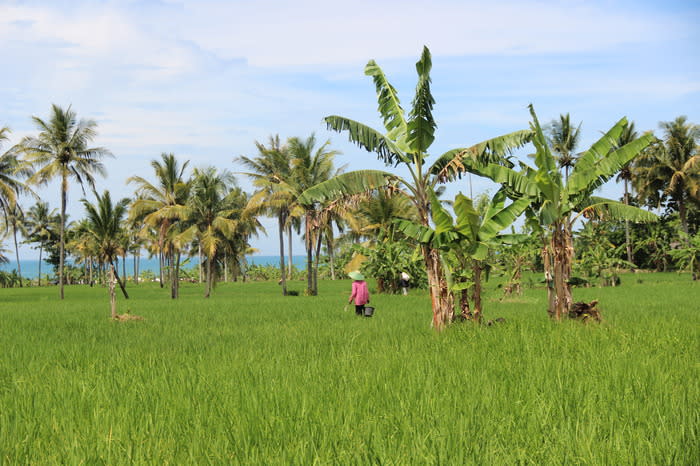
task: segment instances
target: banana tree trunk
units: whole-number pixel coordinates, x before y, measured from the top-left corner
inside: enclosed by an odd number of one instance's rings
[[[467,320],[471,320],[473,316],[470,308],[469,299],[469,292],[468,288],[461,289],[460,298],[460,302],[459,300],[460,305],[461,317]]]
[[[551,319],[554,318],[554,313],[556,293],[555,294],[553,275],[552,256],[549,241],[542,237],[543,245],[541,253],[543,263],[545,284],[547,291],[548,306],[547,311]]]
[[[428,280],[433,313],[432,325],[436,330],[441,331],[452,320],[454,313],[454,297],[452,293],[449,289],[440,258],[439,250],[424,244],[421,248],[427,269]]]
[[[573,257],[573,250],[572,235],[567,220],[555,223],[553,233],[551,239],[551,253],[553,257],[553,267],[552,274],[555,298],[553,303],[549,302],[555,306],[549,310],[550,314],[555,320],[559,320],[567,315],[572,304],[572,297],[571,286],[569,282]]]
[[[477,260],[473,260],[473,278],[474,282],[473,291],[473,300],[474,304],[473,319],[480,322],[482,315],[482,306],[481,293],[482,289],[481,282],[482,264]]]
[[[625,239],[627,259],[628,262],[633,263],[633,259],[632,246],[630,236],[630,224],[629,220],[625,220]],[[628,179],[624,179],[624,204],[629,205]]]
[[[116,276],[114,264],[110,263],[109,274],[108,283],[109,281],[109,290],[111,313],[111,319],[117,319],[116,304],[116,297],[115,288]]]

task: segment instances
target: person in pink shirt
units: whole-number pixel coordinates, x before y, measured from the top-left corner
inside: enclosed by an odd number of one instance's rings
[[[359,271],[355,271],[348,274],[353,279],[351,295],[349,297],[348,303],[355,302],[355,314],[360,316],[364,315],[365,305],[370,302],[368,287],[363,275]]]

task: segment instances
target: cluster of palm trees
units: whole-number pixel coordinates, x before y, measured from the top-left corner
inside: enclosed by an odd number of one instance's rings
[[[64,296],[66,251],[70,251],[77,264],[82,264],[87,272],[87,282],[93,283],[95,277],[107,277],[111,297],[117,282],[128,299],[124,280],[120,278],[116,265],[119,257],[125,258],[130,252],[138,256],[143,247],[161,259],[160,283],[170,282],[172,298],[178,297],[180,260],[183,254],[198,253],[200,267],[206,270],[205,296],[209,296],[221,267],[226,274],[231,267],[235,273],[250,248],[249,239],[263,229],[254,214],[247,208],[249,197],[236,183],[231,172],[210,167],[194,169],[190,177],[185,177],[186,162],[180,166],[174,154],[163,154],[160,161],[152,161],[156,179],[153,183],[136,175],[127,181],[136,185],[134,200],[124,199],[113,201],[108,190],[100,195],[95,189],[95,175],[105,175],[103,158],[112,155],[104,148],[90,146],[96,135],[96,123],[91,120],[78,120],[74,111],[53,105],[49,119],[32,118],[38,130],[37,136],[25,138],[0,156],[0,205],[6,230],[13,235],[17,252],[17,233],[21,233],[27,241],[37,245],[41,262],[43,251],[58,245],[57,258],[58,281],[61,300]],[[39,201],[24,212],[17,201],[20,194],[34,195],[31,187],[47,183],[56,178],[60,180],[61,213],[50,209],[48,203]],[[66,213],[67,199],[70,180],[92,190],[96,201],[82,200],[86,217],[68,226]],[[0,138],[6,140],[10,129],[2,128]],[[134,279],[138,281],[138,271],[134,270]]]
[[[277,219],[278,225],[280,256],[281,286],[283,294],[287,294],[284,237],[285,231],[288,236],[289,267],[292,261],[292,230],[299,231],[302,225],[306,252],[307,294],[316,295],[318,291],[318,270],[322,244],[325,240],[331,261],[331,268],[334,275],[333,261],[334,241],[333,224],[342,229],[341,225],[349,203],[343,202],[322,204],[302,202],[301,197],[307,190],[329,180],[343,172],[342,168],[336,169],[333,162],[335,157],[340,152],[330,149],[330,140],[318,145],[315,136],[311,136],[305,139],[294,137],[290,138],[283,144],[278,136],[270,137],[268,145],[256,142],[258,153],[253,157],[241,156],[235,160],[247,170],[244,174],[251,178],[256,189],[248,205],[248,209],[251,213],[268,215]]]
[[[346,117],[326,116],[327,129],[347,134],[351,142],[376,155],[389,167],[402,166],[407,176],[399,176],[396,171],[362,170],[348,172],[334,166],[335,152],[327,141],[319,145],[315,137],[281,139],[276,135],[265,144],[256,142],[257,154],[234,159],[256,188],[252,196],[240,190],[231,172],[211,167],[197,168],[187,175],[188,162],[180,163],[172,153],[151,162],[155,179],[132,175],[127,182],[135,186],[134,199],[113,201],[108,190],[100,195],[95,190],[95,175],[104,175],[103,159],[112,155],[104,148],[91,146],[96,134],[96,122],[77,119],[74,111],[53,105],[49,120],[32,117],[39,134],[25,139],[0,156],[0,204],[6,229],[16,240],[18,232],[39,246],[40,254],[57,242],[58,281],[62,299],[66,249],[87,268],[91,283],[95,264],[98,276],[108,275],[112,299],[117,283],[128,296],[116,266],[119,257],[145,250],[160,259],[160,286],[170,283],[171,297],[178,298],[181,266],[184,257],[198,256],[200,280],[205,282],[205,296],[209,296],[219,275],[239,274],[252,237],[263,231],[257,217],[264,215],[277,218],[282,294],[287,294],[287,275],[291,268],[293,231],[303,234],[306,256],[307,294],[317,295],[319,262],[325,246],[333,277],[339,231],[349,241],[365,240],[369,248],[400,242],[413,244],[421,252],[432,302],[434,327],[440,329],[454,319],[455,291],[461,291],[460,306],[463,318],[478,319],[481,313],[480,280],[489,252],[506,243],[516,251],[523,237],[501,233],[523,213],[530,236],[538,238],[548,291],[550,316],[559,320],[572,306],[570,278],[574,256],[574,224],[582,219],[625,221],[627,260],[633,262],[629,222],[653,222],[656,216],[638,205],[677,211],[688,246],[699,228],[693,220],[700,209],[700,130],[683,117],[661,125],[664,134],[660,140],[648,132],[639,136],[632,123],[622,118],[588,149],[579,153],[580,127],[567,114],[542,127],[532,105],[530,127],[468,146],[451,149],[428,163],[436,126],[432,113],[435,102],[430,89],[431,54],[426,47],[416,65],[418,81],[410,110],[405,113],[396,91],[378,65],[371,60],[364,69],[375,85],[384,130],[377,130]],[[497,194],[478,205],[461,193],[452,201],[440,199],[446,184],[464,176],[485,176],[501,186]],[[54,179],[60,179],[61,203],[59,214],[40,201],[23,214],[16,197]],[[94,191],[95,202],[83,200],[86,216],[67,230],[66,205],[70,180]],[[625,184],[622,202],[596,197],[594,191],[614,176]],[[534,166],[512,157],[512,151],[532,143]],[[1,128],[0,142],[7,140],[9,129]],[[285,264],[285,234],[290,262]]]

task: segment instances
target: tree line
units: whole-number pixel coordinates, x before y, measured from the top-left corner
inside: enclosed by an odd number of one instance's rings
[[[160,261],[160,285],[169,284],[171,297],[177,299],[182,259],[197,255],[207,297],[220,275],[241,275],[252,237],[265,232],[257,218],[263,215],[276,218],[279,243],[279,281],[284,295],[291,266],[293,232],[303,235],[306,258],[306,294],[316,295],[321,263],[334,279],[338,265],[361,268],[377,278],[379,289],[393,291],[401,270],[411,270],[418,284],[424,279],[432,299],[433,326],[440,329],[456,318],[481,319],[481,282],[497,262],[509,271],[506,292],[519,291],[523,267],[528,263],[544,272],[551,316],[556,320],[567,314],[573,303],[571,287],[583,276],[613,284],[620,268],[677,266],[691,271],[695,280],[699,271],[700,157],[698,150],[699,128],[682,117],[659,124],[663,134],[657,138],[650,130],[640,135],[626,118],[622,118],[587,149],[579,152],[581,124],[572,123],[569,113],[543,126],[530,105],[530,127],[468,146],[452,149],[429,161],[436,127],[430,73],[433,63],[426,47],[416,65],[418,80],[410,111],[404,111],[397,92],[379,66],[371,60],[364,69],[375,85],[384,129],[380,131],[343,116],[325,117],[328,129],[346,134],[353,143],[375,155],[389,167],[403,166],[406,177],[394,171],[362,170],[348,172],[334,166],[335,152],[328,141],[319,144],[315,137],[282,139],[274,135],[265,143],[256,142],[257,154],[234,159],[244,170],[236,175],[250,177],[256,190],[248,195],[239,188],[232,172],[212,167],[196,168],[187,174],[188,163],[169,153],[151,162],[153,177],[132,176],[126,181],[135,187],[133,199],[112,200],[108,191],[95,191],[95,175],[104,175],[103,159],[112,155],[106,148],[92,147],[97,125],[93,120],[78,120],[74,111],[53,105],[49,120],[32,117],[38,132],[8,149],[0,159],[0,199],[6,231],[16,246],[18,232],[56,261],[61,299],[64,295],[66,250],[81,265],[89,283],[97,276],[107,277],[112,297],[117,283],[127,297],[125,284],[116,267],[118,258],[145,250]],[[459,194],[453,199],[444,199],[444,186],[465,176],[483,176],[500,186],[492,197]],[[24,212],[17,202],[18,196],[54,179],[60,179],[61,201],[59,214],[40,201]],[[87,215],[67,228],[66,205],[70,181],[93,190],[95,201],[82,200]],[[620,201],[597,197],[594,191],[613,178],[623,183],[624,195]],[[535,150],[526,161],[514,157],[513,152],[527,146]],[[519,217],[525,219],[519,233],[511,226]],[[8,140],[9,129],[2,128],[0,140]]]

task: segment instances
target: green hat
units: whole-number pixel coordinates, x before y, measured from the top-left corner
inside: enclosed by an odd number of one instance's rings
[[[348,274],[349,277],[354,280],[363,280],[365,279],[363,275],[358,271],[353,271]]]

